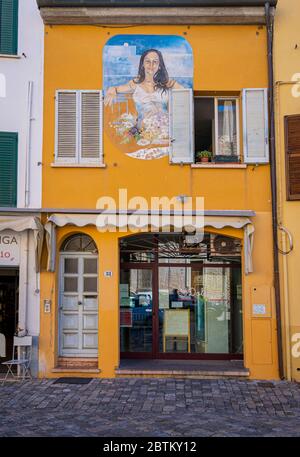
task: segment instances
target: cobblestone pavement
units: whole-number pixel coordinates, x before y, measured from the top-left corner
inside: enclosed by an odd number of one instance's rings
[[[129,379],[94,379],[87,385],[54,384],[54,379],[29,381],[22,383],[7,383],[0,387],[0,436],[74,436],[135,437],[139,436],[168,437],[180,436],[193,437],[224,436],[293,436],[300,437],[300,384],[285,382],[269,382],[226,380],[143,379],[139,378]]]

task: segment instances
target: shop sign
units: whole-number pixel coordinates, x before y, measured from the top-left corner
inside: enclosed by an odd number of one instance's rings
[[[11,232],[2,231],[4,232],[0,232],[0,266],[15,266],[19,265],[19,256],[20,242],[20,238],[16,233]]]

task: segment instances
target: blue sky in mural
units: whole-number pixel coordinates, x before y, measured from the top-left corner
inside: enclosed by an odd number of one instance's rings
[[[152,48],[161,50],[170,78],[174,79],[185,87],[192,88],[193,84],[193,57],[191,47],[187,41],[182,37],[174,35],[117,35],[108,40],[104,48],[103,58],[104,62],[104,89],[106,90],[108,87],[123,84],[136,77],[138,70],[140,58],[144,51]]]

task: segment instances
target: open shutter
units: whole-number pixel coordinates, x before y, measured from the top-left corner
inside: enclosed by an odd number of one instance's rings
[[[285,116],[285,137],[286,159],[286,174],[287,196],[287,200],[300,200],[300,115],[293,115],[291,116]]]
[[[178,90],[170,90],[169,101],[170,125],[170,136],[171,140],[170,145],[170,163],[194,163],[194,122],[193,93],[192,89],[180,89]]]
[[[94,162],[102,162],[102,126],[103,122],[102,109],[102,91],[81,91],[81,125],[80,129],[81,147],[81,154],[80,156],[81,162],[85,162],[89,163]]]
[[[17,167],[18,145],[18,134],[16,133],[0,132],[0,207],[17,207]]]
[[[243,89],[243,123],[244,145],[244,163],[269,163],[269,151],[268,128],[268,104],[267,89]]]
[[[77,161],[78,153],[77,154],[78,146],[78,131],[77,100],[78,96],[76,91],[58,91],[56,94],[56,161],[64,163],[74,163]]]
[[[17,55],[18,29],[18,0],[0,0],[0,54]]]

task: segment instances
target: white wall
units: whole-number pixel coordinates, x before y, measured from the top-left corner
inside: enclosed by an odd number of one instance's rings
[[[41,208],[41,166],[37,163],[42,161],[42,128],[43,98],[43,56],[44,38],[43,23],[38,10],[36,0],[19,0],[18,29],[18,58],[0,56],[0,74],[4,75],[6,86],[6,94],[0,93],[0,131],[18,132],[18,202],[17,206],[21,208],[25,207],[26,150],[28,142],[28,133],[28,82],[33,80],[33,91],[32,120],[30,160],[29,172],[30,180],[30,189],[29,208]]]

